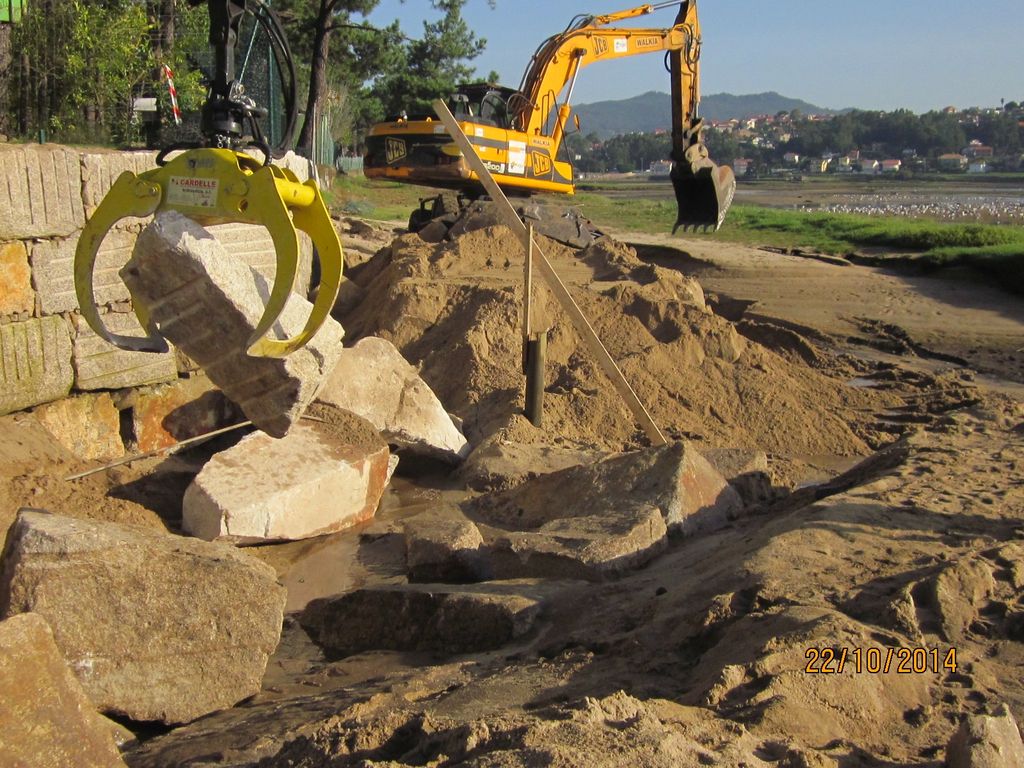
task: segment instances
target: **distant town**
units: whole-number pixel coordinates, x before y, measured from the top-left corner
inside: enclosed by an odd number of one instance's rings
[[[1009,102],[998,108],[945,109],[918,115],[902,109],[894,112],[850,111],[839,114],[802,114],[798,109],[737,119],[707,121],[705,137],[715,162],[731,164],[738,177],[843,174],[909,176],[928,173],[986,174],[992,172],[1018,172],[1024,169],[1024,110],[1018,102]],[[582,173],[639,172],[660,175],[669,173],[671,138],[666,128],[646,133],[636,132],[601,141],[594,134],[573,137],[574,162]]]

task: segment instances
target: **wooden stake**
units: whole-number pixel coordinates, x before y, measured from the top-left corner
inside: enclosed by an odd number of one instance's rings
[[[533,253],[533,226],[532,223],[528,225],[528,244],[524,264],[524,287],[523,310],[523,333],[524,341],[529,341],[532,335],[532,279]]]
[[[473,170],[477,175],[494,202],[503,221],[521,239],[525,253],[529,254],[532,246],[534,256],[541,273],[593,356],[607,376],[653,445],[665,445],[667,441],[607,350],[540,247],[534,241],[530,232],[478,156],[472,145],[443,100],[436,100],[433,104],[434,109]]]

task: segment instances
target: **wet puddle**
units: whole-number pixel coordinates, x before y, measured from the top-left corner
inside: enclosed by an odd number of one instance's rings
[[[313,599],[348,592],[368,586],[406,583],[404,539],[397,533],[399,520],[430,511],[441,514],[467,496],[464,491],[444,488],[444,478],[405,478],[395,476],[386,490],[373,520],[349,530],[319,538],[259,547],[254,552],[263,560],[275,568],[287,591],[286,613],[301,610]]]

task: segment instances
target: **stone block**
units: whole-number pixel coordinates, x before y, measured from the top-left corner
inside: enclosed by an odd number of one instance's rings
[[[223,246],[226,251],[254,269],[272,284],[277,272],[276,250],[268,230],[263,226],[236,222],[210,226],[206,228]],[[305,233],[299,231],[299,262],[293,291],[304,298],[308,297],[311,279],[313,250],[312,241]]]
[[[349,655],[369,650],[426,651],[448,654],[470,653],[495,649],[523,635],[531,629],[542,605],[542,600],[510,585],[488,584],[470,588],[406,585],[359,590],[336,598],[323,598],[311,601],[298,620],[317,644],[335,654]]]
[[[769,468],[767,455],[764,451],[756,449],[728,448],[709,448],[701,450],[701,455],[725,478],[730,481],[743,475],[758,472],[767,472]]]
[[[125,765],[116,746],[112,725],[99,714],[62,658],[46,620],[35,613],[24,613],[0,622],[0,765],[38,768],[121,768]]]
[[[470,520],[439,517],[428,513],[416,516],[403,521],[402,526],[406,544],[406,559],[407,575],[410,581],[433,583],[437,582],[454,583],[481,581],[489,576],[489,570],[484,558],[483,539],[478,528]]]
[[[71,313],[79,310],[74,283],[74,257],[80,232],[76,232],[72,237],[36,242],[31,249],[32,278],[39,295],[43,314]],[[103,306],[130,301],[131,296],[117,272],[130,258],[138,234],[133,232],[114,229],[108,232],[100,246],[95,264],[93,284],[97,306]]]
[[[26,612],[39,613],[52,627],[56,645],[94,704],[102,711],[141,721],[187,722],[258,693],[268,659],[279,642],[286,594],[271,567],[235,548],[132,526],[75,519],[23,508],[8,536],[0,585],[0,612],[4,617]]]
[[[244,420],[236,406],[232,403],[204,376],[196,376],[136,393],[133,401],[132,415],[134,450],[145,452],[166,448],[176,443]]]
[[[316,410],[319,421],[304,421],[278,440],[261,433],[249,434],[235,446],[211,458],[186,491],[183,503],[183,529],[199,538],[244,543],[300,539],[337,532],[369,520],[374,515],[387,481],[389,450],[371,425],[353,414],[325,408]]]
[[[342,327],[329,318],[308,345],[284,359],[248,357],[246,343],[262,315],[271,286],[254,270],[229,254],[214,237],[193,221],[174,212],[164,212],[140,236],[130,263],[120,272],[137,300],[144,302],[164,335],[204,368],[208,376],[261,429],[276,437],[282,437],[300,416],[341,354]],[[276,325],[284,334],[293,335],[303,327],[312,305],[294,294]]]
[[[26,314],[30,316],[34,309],[35,296],[33,291],[26,247],[21,241],[0,244],[0,318]]]
[[[307,181],[310,177],[310,163],[308,159],[292,151],[288,151],[284,156],[274,161],[276,165],[286,168],[296,175],[297,179],[301,182]],[[255,156],[259,157],[258,152]]]
[[[568,468],[532,479],[510,490],[481,497],[470,506],[473,512],[488,524],[519,530],[538,529],[555,518],[598,516],[625,506],[647,506],[659,509],[669,530],[676,533],[688,534],[722,527],[742,506],[740,498],[719,473],[687,442],[676,442],[667,445],[618,455],[595,463]],[[557,506],[552,506],[551,499],[561,500]]]
[[[27,145],[0,145],[0,176],[7,182],[0,186],[0,241],[19,239],[44,238],[69,235],[84,226],[85,216],[82,200],[82,186],[80,162],[77,154],[70,150],[58,147]]]
[[[74,343],[73,360],[75,372],[75,387],[80,390],[109,390],[172,381],[177,378],[177,363],[173,350],[164,353],[142,352],[121,349],[98,337],[84,321],[79,318],[77,336]],[[115,313],[103,314],[103,319],[110,331],[123,335],[144,335],[138,320],[133,313]]]
[[[0,415],[64,397],[70,391],[74,377],[72,365],[72,343],[66,321],[60,317],[46,317],[10,324],[0,325]]]
[[[621,502],[616,508],[599,510],[596,514],[553,518],[532,530],[496,530],[484,528],[485,541],[488,546],[488,566],[494,577],[501,579],[528,578],[566,578],[596,581],[620,575],[643,566],[667,548],[667,529],[661,512],[654,506]]]
[[[109,393],[98,395],[85,395],[66,398],[41,406],[34,411],[36,418],[58,442],[76,456],[85,460],[108,460],[120,457],[125,453],[120,434],[120,415]]]
[[[126,170],[136,175],[157,167],[155,161],[157,152],[122,152],[110,151],[82,154],[80,159],[81,167],[81,194],[86,216],[91,216],[119,176]]]
[[[594,463],[606,454],[596,451],[550,444],[526,444],[504,439],[500,435],[489,438],[476,447],[457,471],[458,476],[468,487],[478,491],[497,491],[509,489],[529,479],[577,465]]]
[[[966,716],[946,747],[946,765],[950,768],[1015,768],[1024,765],[1024,746],[1018,726],[1008,707],[1003,703],[996,710],[994,715],[979,714]]]
[[[439,400],[391,342],[377,337],[369,337],[361,340],[353,347],[344,350],[317,397],[319,401],[352,411],[371,422],[388,442],[411,453],[452,463],[458,463],[468,451],[466,439],[456,427]]]

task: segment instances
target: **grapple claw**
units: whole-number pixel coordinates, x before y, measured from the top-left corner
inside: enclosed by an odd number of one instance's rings
[[[160,188],[144,181],[131,172],[124,172],[118,178],[85,225],[78,241],[74,261],[74,284],[81,314],[93,331],[109,343],[120,348],[135,351],[166,352],[169,346],[149,318],[144,308],[137,302],[133,302],[135,313],[148,336],[136,337],[116,334],[107,329],[101,318],[95,301],[94,284],[94,269],[101,242],[117,221],[129,216],[144,217],[154,213],[160,202]]]
[[[191,149],[162,166],[137,176],[126,172],[115,183],[85,227],[76,249],[74,270],[76,292],[83,318],[98,335],[117,347],[140,351],[167,351],[167,345],[140,302],[132,302],[147,337],[129,337],[113,334],[105,328],[95,303],[93,273],[100,242],[118,219],[130,216],[143,217],[165,210],[175,210],[205,226],[233,222],[263,225],[269,232],[276,251],[277,271],[267,306],[246,346],[249,356],[283,357],[301,348],[313,337],[330,314],[340,286],[343,260],[340,242],[316,182],[301,183],[292,172],[273,165],[265,165],[244,154],[225,149]],[[320,257],[321,282],[313,308],[302,330],[293,338],[279,339],[267,337],[285,308],[295,281],[299,258],[297,228],[309,234]]]

